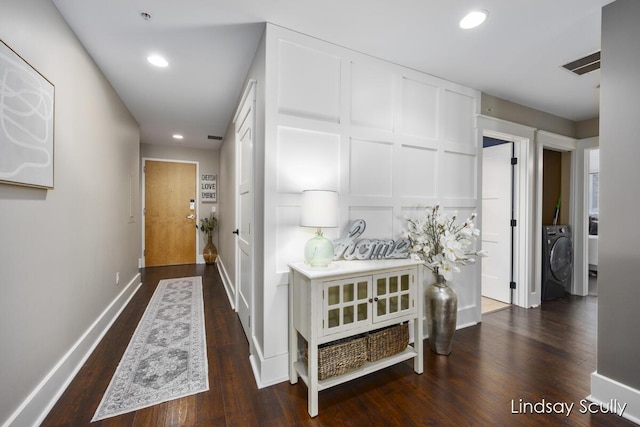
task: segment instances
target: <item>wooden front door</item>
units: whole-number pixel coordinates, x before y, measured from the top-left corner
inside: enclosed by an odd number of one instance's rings
[[[197,228],[195,204],[196,204],[196,164],[164,161],[154,161],[146,160],[144,169],[145,177],[145,267],[168,265],[185,264],[191,264],[196,262],[196,250]]]

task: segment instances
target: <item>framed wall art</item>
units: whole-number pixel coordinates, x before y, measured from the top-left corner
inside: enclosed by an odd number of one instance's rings
[[[0,183],[4,183],[52,189],[54,184],[54,85],[50,82],[0,39]]]

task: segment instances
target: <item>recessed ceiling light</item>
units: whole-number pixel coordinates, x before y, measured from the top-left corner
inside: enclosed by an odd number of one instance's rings
[[[183,135],[179,134],[175,134],[174,133],[173,138],[177,140],[182,140],[184,138]]]
[[[469,12],[460,22],[459,25],[462,29],[469,29],[474,28],[482,24],[486,20],[488,13],[486,10],[477,10]]]
[[[148,62],[155,66],[164,68],[168,66],[168,61],[163,57],[159,55],[152,55],[147,58]]]

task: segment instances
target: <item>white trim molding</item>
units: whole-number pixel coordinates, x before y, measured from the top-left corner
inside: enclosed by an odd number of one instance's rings
[[[587,400],[602,405],[606,408],[613,401],[625,406],[621,416],[626,419],[640,425],[640,391],[600,374],[596,371],[591,374],[591,394],[587,396]]]
[[[526,126],[487,116],[478,115],[478,127],[479,137],[488,136],[514,142],[515,155],[518,159],[518,165],[514,183],[516,196],[515,217],[518,224],[515,237],[514,248],[516,290],[512,303],[521,307],[528,308],[540,304],[536,294],[536,288],[532,279],[532,242],[536,240],[533,235],[534,199],[534,184],[535,180],[534,159],[534,142],[536,129]]]
[[[588,260],[589,232],[589,209],[588,205],[589,201],[589,155],[590,151],[599,148],[599,137],[593,137],[591,138],[579,140],[577,146],[575,164],[575,185],[572,191],[574,193],[575,207],[573,220],[574,273],[574,277],[572,293],[576,295],[587,296],[589,291],[589,264]]]
[[[232,309],[235,311],[237,310],[236,305],[236,296],[235,289],[236,289],[231,280],[221,257],[218,255],[216,262],[217,267],[226,293],[230,303]]]
[[[250,362],[258,389],[260,389],[274,385],[283,382],[288,381],[289,378],[287,369],[289,361],[288,357],[288,353],[269,358],[265,358],[259,347],[254,345],[255,350],[249,357]]]

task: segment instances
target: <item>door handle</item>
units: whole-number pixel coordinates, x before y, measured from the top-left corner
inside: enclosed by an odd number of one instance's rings
[[[190,219],[192,220],[196,218],[196,215],[195,214],[191,214],[189,215],[185,218]]]
[[[232,233],[238,235],[239,235],[239,229],[237,229],[232,232]]]

